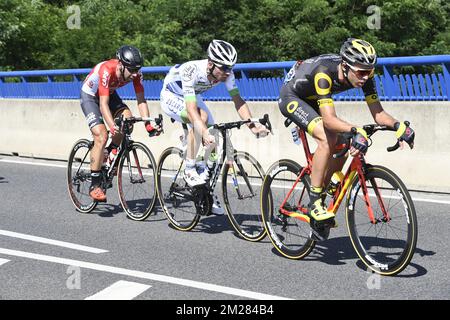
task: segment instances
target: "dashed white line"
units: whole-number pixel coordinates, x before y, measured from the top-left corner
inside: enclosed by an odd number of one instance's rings
[[[10,260],[0,258],[0,266],[10,261]]]
[[[67,242],[56,240],[40,237],[10,231],[4,230],[0,230],[0,235],[11,237],[18,238],[31,241],[47,244],[78,250],[97,254],[100,253],[105,253],[109,251],[101,249],[86,246]]]
[[[98,264],[82,261],[63,258],[20,251],[0,248],[0,254],[1,254],[26,258],[72,266],[117,274],[150,280],[158,281],[168,283],[189,287],[221,293],[259,300],[291,300],[288,298],[239,289],[229,287],[179,278],[127,269]]]
[[[116,282],[110,286],[99,292],[93,295],[86,298],[85,300],[131,300],[145,291],[152,286],[139,283],[120,280],[120,281]]]

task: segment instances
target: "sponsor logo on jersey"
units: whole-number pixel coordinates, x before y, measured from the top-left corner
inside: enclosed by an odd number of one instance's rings
[[[103,87],[108,88],[109,78],[110,78],[110,74],[109,72],[105,70],[103,73],[102,78],[102,85]]]
[[[183,82],[188,82],[192,80],[193,80],[195,73],[196,75],[197,70],[197,66],[195,65],[190,65],[185,68],[183,72],[182,77]]]

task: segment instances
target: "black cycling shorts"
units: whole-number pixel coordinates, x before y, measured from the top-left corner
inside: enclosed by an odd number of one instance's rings
[[[282,114],[294,122],[298,126],[311,135],[316,125],[322,121],[322,117],[319,115],[318,110],[311,105],[305,101],[298,97],[298,95],[287,86],[283,85],[280,91],[280,97],[278,101],[279,108]]]
[[[104,124],[103,116],[102,116],[99,105],[99,97],[90,95],[82,91],[81,92],[81,107],[84,114],[88,123],[89,128],[91,129],[97,125]],[[109,103],[109,107],[111,112],[114,119],[117,113],[125,109],[128,109],[128,105],[124,104],[122,100],[116,92],[110,95]]]

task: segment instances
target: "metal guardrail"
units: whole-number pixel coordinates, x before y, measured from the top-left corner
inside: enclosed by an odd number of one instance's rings
[[[423,101],[450,100],[450,55],[437,55],[433,56],[397,57],[379,58],[377,66],[382,68],[382,73],[374,75],[378,94],[381,100],[402,101]],[[0,72],[0,98],[71,99],[78,99],[82,82],[81,77],[88,74],[92,69],[64,69],[58,70],[21,71]],[[276,77],[250,77],[250,73],[255,71],[280,70],[285,74],[296,61],[286,61],[284,62],[243,63],[235,65],[234,71],[237,76],[237,82],[241,95],[245,100],[254,101],[273,101],[278,99],[279,89],[282,85],[284,76]],[[144,80],[145,95],[148,100],[159,100],[159,96],[163,83],[162,79],[171,67],[142,67],[143,74],[161,75],[161,80]],[[394,74],[393,67],[400,66],[416,66],[418,65],[442,65],[442,73],[424,74]],[[340,101],[360,101],[364,100],[362,89],[353,89],[334,95],[334,99]],[[225,87],[220,85],[204,93],[204,100],[230,100]],[[119,95],[125,99],[135,99],[133,86],[129,85],[118,89]],[[57,81],[55,77],[70,77],[71,80]],[[20,78],[19,82],[4,81],[9,78]],[[43,81],[36,81],[37,76],[46,79]]]

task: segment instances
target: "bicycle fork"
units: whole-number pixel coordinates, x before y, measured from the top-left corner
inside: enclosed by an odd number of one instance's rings
[[[389,214],[385,206],[379,189],[374,178],[370,179],[369,180],[371,184],[383,215],[382,219],[375,218],[374,211],[370,199],[369,190],[368,192],[367,182],[365,174],[367,171],[365,164],[358,169],[358,176],[360,184],[362,187],[364,199],[368,212],[369,218],[372,224],[376,224],[380,222],[389,222],[391,219]]]

